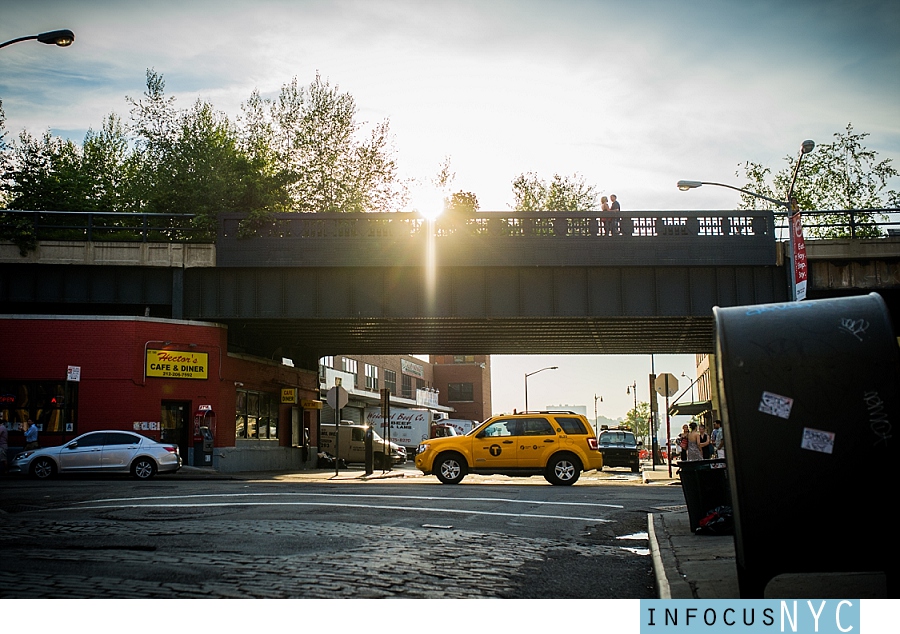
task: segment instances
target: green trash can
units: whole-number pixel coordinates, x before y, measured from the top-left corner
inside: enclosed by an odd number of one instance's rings
[[[691,531],[695,533],[700,526],[700,521],[716,508],[723,506],[731,506],[731,499],[727,473],[725,465],[726,459],[713,459],[693,461],[681,461],[677,463],[683,491],[688,510]]]

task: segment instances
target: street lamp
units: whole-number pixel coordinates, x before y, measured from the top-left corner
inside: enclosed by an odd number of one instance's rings
[[[779,200],[740,188],[725,184],[713,182],[686,180],[678,180],[677,185],[679,190],[685,191],[707,185],[729,188],[751,196],[765,200],[784,208],[790,221],[790,243],[791,283],[792,299],[795,301],[804,299],[806,294],[806,261],[805,244],[803,240],[801,217],[796,201],[793,197],[793,190],[803,157],[814,149],[815,143],[811,140],[805,140],[802,145],[787,194],[786,200]]]
[[[46,44],[53,44],[62,47],[66,47],[72,44],[75,38],[74,34],[71,30],[65,29],[42,33],[37,35],[25,36],[13,39],[0,44],[0,48],[16,43],[29,40],[34,40]]]
[[[637,405],[636,384],[635,380],[631,385],[627,387],[626,394],[633,394],[634,398],[634,417],[633,415],[635,426],[637,426]]]
[[[598,401],[603,402],[603,397],[595,394],[594,399],[595,421],[595,435],[599,435],[598,413],[597,409],[597,405]]]
[[[546,367],[541,369],[524,375],[525,379],[525,412],[528,412],[528,377],[543,371],[548,370],[555,370],[559,368],[556,365],[551,367]]]

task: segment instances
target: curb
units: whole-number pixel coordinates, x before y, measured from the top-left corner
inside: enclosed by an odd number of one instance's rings
[[[654,573],[659,599],[695,599],[692,587],[678,571],[675,551],[672,546],[663,515],[650,513],[648,517],[648,538],[650,546]]]

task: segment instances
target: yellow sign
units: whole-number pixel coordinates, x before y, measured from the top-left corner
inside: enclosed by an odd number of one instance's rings
[[[310,399],[301,399],[300,404],[304,409],[322,409],[322,401]]]
[[[294,388],[282,388],[281,393],[281,404],[291,404],[297,402],[297,390]]]
[[[162,350],[147,350],[146,365],[146,377],[197,379],[208,379],[208,353]]]

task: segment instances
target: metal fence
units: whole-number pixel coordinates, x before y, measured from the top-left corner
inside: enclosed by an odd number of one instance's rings
[[[111,241],[132,242],[215,242],[216,232],[214,225],[206,217],[190,214],[99,212],[42,211],[0,210],[0,238],[19,243],[25,241],[88,241],[107,242]]]

